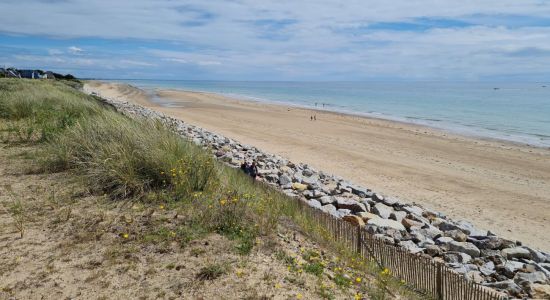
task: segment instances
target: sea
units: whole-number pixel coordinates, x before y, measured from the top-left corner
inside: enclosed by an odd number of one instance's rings
[[[174,89],[215,93],[244,100],[266,102],[346,113],[423,125],[463,135],[510,141],[540,147],[550,147],[550,83],[471,82],[301,82],[279,81],[274,82],[260,81],[199,81],[177,80],[118,80],[149,91],[154,94],[155,89]],[[160,104],[169,105],[165,100]]]

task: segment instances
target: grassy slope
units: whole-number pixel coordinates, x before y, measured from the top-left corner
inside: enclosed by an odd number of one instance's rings
[[[138,272],[124,282],[132,289],[118,295],[129,297],[142,294],[153,295],[210,294],[215,298],[226,295],[237,298],[275,295],[283,298],[293,296],[352,298],[356,294],[379,298],[386,297],[385,286],[397,293],[406,293],[399,285],[373,269],[368,262],[360,262],[341,252],[339,260],[315,246],[312,237],[326,245],[336,246],[308,218],[301,215],[292,201],[276,191],[256,184],[239,172],[219,164],[208,153],[175,135],[156,123],[132,120],[118,114],[95,100],[60,82],[16,80],[2,79],[0,83],[0,133],[3,143],[15,154],[23,149],[32,159],[22,163],[32,166],[41,179],[18,174],[40,182],[38,192],[24,195],[23,189],[10,193],[14,181],[7,179],[2,196],[5,212],[0,219],[7,225],[6,217],[10,216],[15,229],[23,238],[14,243],[15,251],[24,251],[30,241],[25,231],[29,224],[47,225],[54,234],[54,244],[77,257],[82,245],[101,246],[100,256],[95,255],[92,271],[99,275],[83,278],[77,283],[93,289],[100,283],[99,277],[121,268]],[[25,290],[14,277],[23,266],[11,254],[0,271],[0,282],[11,282],[2,288],[5,294],[16,294]],[[243,293],[233,295],[201,283],[207,280],[223,280]],[[166,280],[169,286],[144,289],[134,287],[138,279],[143,280],[150,275],[154,278],[145,280],[153,285]],[[175,270],[187,270],[180,283],[169,282],[174,279],[163,273]],[[14,241],[15,232],[1,231],[2,241]],[[297,233],[292,224],[297,224],[310,238]],[[257,290],[241,289],[253,282],[259,286]],[[11,167],[15,161],[24,159],[9,157]],[[52,210],[40,210],[40,206],[51,206]],[[161,271],[162,264],[173,260]],[[27,204],[26,196],[35,198]],[[353,282],[356,277],[362,278],[361,282]],[[53,187],[43,187],[45,181]],[[145,270],[149,264],[153,270]],[[64,194],[59,198],[51,195]]]

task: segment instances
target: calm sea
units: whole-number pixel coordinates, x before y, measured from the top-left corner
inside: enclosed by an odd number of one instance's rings
[[[370,116],[430,126],[461,134],[509,140],[537,146],[550,147],[550,84],[538,83],[482,83],[414,82],[251,82],[229,81],[171,81],[149,80],[127,80],[123,81],[148,90],[164,88],[211,92],[256,101],[266,101]]]

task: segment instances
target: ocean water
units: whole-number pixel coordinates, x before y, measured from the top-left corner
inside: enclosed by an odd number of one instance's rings
[[[172,81],[150,80],[125,80],[124,82],[152,91],[158,88],[165,88],[212,92],[243,99],[281,103],[287,105],[306,107],[349,113],[425,125],[465,135],[487,137],[518,142],[541,147],[550,147],[550,83],[507,83],[431,82],[254,82],[232,81]]]

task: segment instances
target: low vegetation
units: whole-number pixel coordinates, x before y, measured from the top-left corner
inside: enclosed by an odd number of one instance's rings
[[[323,244],[338,250],[325,231],[300,211],[295,201],[268,187],[254,182],[247,176],[216,161],[208,152],[176,135],[159,124],[149,120],[136,120],[120,115],[91,96],[87,96],[62,81],[55,82],[2,79],[0,83],[0,136],[4,145],[33,147],[34,172],[53,174],[67,172],[82,180],[91,194],[101,196],[111,203],[116,203],[122,212],[109,222],[108,228],[100,227],[108,218],[105,213],[89,216],[82,232],[73,232],[75,239],[82,242],[101,239],[105,232],[113,231],[120,243],[105,252],[103,259],[107,261],[132,260],[141,245],[148,245],[161,253],[172,251],[175,244],[181,249],[189,249],[190,256],[198,258],[208,255],[204,249],[191,246],[195,241],[207,239],[213,234],[221,236],[230,241],[233,253],[244,258],[258,247],[271,249],[271,253],[288,270],[287,281],[299,285],[306,273],[319,281],[317,296],[329,299],[335,297],[334,289],[349,290],[357,300],[370,293],[372,299],[385,299],[390,289],[410,296],[399,282],[389,279],[385,271],[377,269],[372,263],[360,260],[342,249],[336,258],[316,249],[300,249],[298,255],[270,247],[270,240],[287,239],[280,234],[282,224],[297,228]],[[194,277],[199,281],[214,280],[234,272],[239,279],[248,272],[227,262],[207,262]],[[67,223],[74,219],[70,201],[60,203],[55,191],[51,191],[48,202],[58,212],[57,223]],[[14,201],[10,210],[23,238],[24,203]],[[166,263],[165,270],[180,270],[184,261]],[[271,280],[268,273],[264,279]]]

